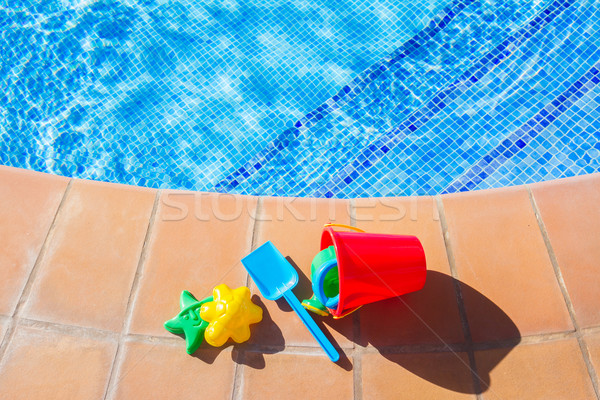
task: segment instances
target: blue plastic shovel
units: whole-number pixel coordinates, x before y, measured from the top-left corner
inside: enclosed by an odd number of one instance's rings
[[[291,289],[297,285],[298,281],[298,275],[294,267],[290,264],[269,240],[251,253],[242,259],[242,263],[265,298],[271,300],[277,300],[283,296],[326,353],[329,358],[334,362],[339,361],[339,354],[310,316],[293,293]]]

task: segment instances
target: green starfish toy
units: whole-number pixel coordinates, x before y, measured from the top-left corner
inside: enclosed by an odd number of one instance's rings
[[[213,301],[213,296],[208,297],[202,301],[198,301],[189,291],[185,290],[181,293],[180,300],[180,311],[178,315],[164,323],[164,327],[170,332],[176,334],[184,334],[186,341],[186,350],[188,354],[194,353],[202,343],[204,337],[204,333],[209,323],[200,318],[200,308],[204,303]]]

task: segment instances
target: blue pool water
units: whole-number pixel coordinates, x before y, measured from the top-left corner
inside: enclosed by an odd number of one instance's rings
[[[579,0],[415,1],[212,1],[0,0],[0,164],[77,177],[148,186],[266,195],[346,197],[436,194],[527,183],[600,171],[600,2]]]

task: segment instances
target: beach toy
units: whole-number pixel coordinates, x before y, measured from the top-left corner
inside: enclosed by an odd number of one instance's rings
[[[217,347],[222,346],[230,338],[239,343],[247,341],[250,337],[250,324],[262,321],[262,309],[251,301],[250,290],[246,287],[242,287],[232,290],[225,283],[213,288],[213,295],[199,302],[190,292],[184,290],[181,295],[180,302],[181,311],[177,316],[163,324],[169,332],[177,334],[184,334],[186,339],[186,349],[189,354],[195,353],[204,338],[208,344]]]
[[[277,300],[283,296],[288,303],[323,349],[329,358],[334,362],[339,360],[339,354],[297,299],[291,289],[297,285],[298,281],[298,275],[294,267],[290,264],[269,240],[251,253],[242,259],[242,263],[257,286],[264,297],[269,300]]]
[[[164,325],[165,329],[174,334],[184,334],[186,341],[186,350],[188,354],[194,353],[202,343],[204,336],[204,332],[209,323],[200,318],[200,309],[202,305],[213,300],[212,295],[199,302],[189,291],[185,290],[181,293],[180,300],[180,308],[181,310],[177,316],[165,322]]]
[[[335,253],[334,246],[329,246],[318,253],[314,258],[311,264],[311,278],[313,282],[313,293],[315,293],[319,290],[323,292],[322,298],[331,298],[330,306],[334,306],[333,302],[338,297],[339,291],[339,282],[337,266],[337,261]],[[317,297],[317,295],[313,294],[312,298],[301,301],[304,308],[322,316],[328,316],[329,312],[327,308]],[[316,284],[315,278],[319,270],[324,267],[326,270],[319,275],[323,277],[321,285]]]
[[[315,258],[311,267],[312,286],[314,294],[313,298],[304,301],[303,305],[312,312],[314,308],[323,311],[319,304],[324,305],[334,318],[340,318],[354,311],[362,305],[420,290],[424,286],[426,277],[426,261],[423,248],[417,237],[405,235],[373,234],[351,226],[335,224],[326,224],[321,235],[321,251]],[[348,228],[356,232],[337,231],[332,228],[337,226]],[[331,274],[337,274],[338,288],[333,288],[335,277]],[[335,253],[335,259],[331,254],[332,246]]]
[[[203,304],[200,310],[200,317],[209,323],[205,331],[205,340],[211,345],[217,347],[222,346],[230,337],[237,343],[241,343],[247,341],[250,337],[250,324],[257,323],[262,320],[262,309],[251,301],[251,295],[250,290],[246,287],[242,287],[232,290],[226,285],[222,284],[213,289],[213,301]]]

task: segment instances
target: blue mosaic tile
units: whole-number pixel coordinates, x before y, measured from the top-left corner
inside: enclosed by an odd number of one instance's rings
[[[419,129],[423,122],[412,123],[407,131],[403,131],[399,129],[392,130],[382,137],[381,141],[386,141],[390,135],[400,135],[407,136]],[[524,32],[531,32],[533,27],[542,28],[546,25],[535,23],[541,19],[538,17],[523,28],[515,33],[514,37],[522,36]],[[484,62],[489,59],[489,56],[483,56],[476,64],[474,71],[472,76],[480,77],[485,66]],[[550,4],[546,9],[553,15],[558,15],[558,11],[564,2],[556,1]],[[448,86],[444,94],[452,96],[455,95],[455,89],[459,84],[456,82]],[[468,76],[469,72],[461,74],[458,81],[464,81],[472,83],[478,82],[479,78],[473,80]],[[424,114],[413,114],[409,120],[414,120],[420,117],[426,123],[431,116]],[[515,39],[508,38],[498,45],[493,52],[497,52]],[[463,158],[471,158],[471,154],[464,150],[459,156]],[[507,155],[512,155],[516,150],[515,148],[511,149],[503,149]],[[440,96],[433,97],[433,102],[437,102]],[[463,82],[463,91],[469,86],[465,88]],[[356,168],[362,168],[358,164]],[[315,195],[321,195],[317,191]],[[324,189],[331,186],[327,185]]]
[[[233,169],[241,166],[263,149],[288,125],[314,109],[345,85],[351,84],[360,73],[427,25],[444,6],[444,1],[418,3],[420,7],[384,0],[376,10],[368,1],[334,1],[315,3],[283,1],[233,3],[217,2],[100,0],[79,2],[68,1],[0,1],[2,71],[0,81],[5,90],[0,96],[2,139],[12,150],[5,160],[6,164],[60,173],[56,158],[68,153],[74,158],[65,161],[74,165],[75,176],[135,183],[130,176],[147,175],[144,181],[156,186],[166,182],[172,187],[209,190]],[[71,134],[81,138],[79,143],[64,147],[54,139]],[[329,110],[324,107],[312,115],[318,122]],[[149,167],[156,161],[168,175],[162,175]],[[105,148],[101,140],[117,144],[116,148]],[[152,151],[166,145],[173,151]],[[26,160],[17,157],[18,151],[27,154]],[[106,166],[98,164],[99,160],[109,161]]]
[[[542,109],[536,116],[525,123],[523,128],[517,131],[517,137],[513,137],[512,141],[508,139],[503,141],[487,155],[476,164],[469,169],[463,176],[473,181],[482,176],[487,177],[489,173],[482,174],[482,169],[487,167],[498,155],[503,153],[508,160],[526,146],[528,141],[532,140],[539,133],[543,131],[553,121],[560,116],[561,110],[558,106],[567,102],[572,103],[576,101],[584,95],[588,90],[587,83],[593,79],[595,67],[592,67],[581,79],[575,82],[562,94],[557,97],[553,102],[549,104],[554,111],[550,114],[546,109]],[[572,161],[579,162],[583,162],[583,166],[589,165],[576,150],[576,143],[583,140],[579,134],[568,138],[567,147],[572,151],[567,155]],[[465,180],[461,177],[452,182],[443,193],[461,190],[461,182]],[[551,160],[552,156],[548,151],[536,161],[541,165]],[[518,138],[519,131],[525,134]],[[526,135],[530,130],[536,133]],[[596,66],[600,66],[599,62]]]
[[[590,87],[587,83],[584,85],[586,70],[591,68],[594,62],[599,59],[600,53],[597,51],[590,59],[584,60],[580,60],[581,64],[576,72],[570,76],[561,71],[561,68],[556,68],[562,61],[563,56],[574,50],[565,46],[553,50],[558,52],[553,57],[549,57],[546,61],[539,62],[538,54],[543,54],[539,50],[538,52],[522,50],[522,58],[517,58],[510,64],[505,64],[507,69],[514,71],[516,76],[521,75],[523,70],[518,68],[519,63],[525,62],[527,65],[527,57],[531,58],[534,57],[538,59],[538,69],[553,71],[563,79],[554,90],[548,90],[543,96],[547,99],[542,102],[542,107],[532,113],[531,112],[521,113],[521,117],[515,118],[514,111],[507,112],[507,118],[511,118],[511,124],[515,128],[507,129],[507,119],[498,119],[497,124],[492,124],[492,128],[497,132],[487,130],[483,133],[477,130],[479,122],[473,122],[465,126],[471,129],[471,132],[462,133],[456,131],[456,128],[445,132],[445,136],[456,137],[460,140],[461,135],[467,138],[475,138],[486,135],[487,145],[484,140],[484,146],[479,150],[471,149],[475,153],[483,151],[476,155],[475,163],[466,159],[469,152],[458,152],[454,151],[450,148],[447,140],[440,141],[440,143],[436,143],[436,136],[427,132],[434,132],[433,125],[425,125],[423,136],[429,139],[426,144],[420,145],[435,149],[435,152],[446,155],[448,161],[445,167],[453,174],[453,179],[448,179],[444,188],[446,192],[469,190],[485,187],[496,187],[507,184],[515,184],[522,183],[518,174],[515,174],[510,170],[501,169],[506,175],[499,174],[504,178],[499,179],[498,174],[493,171],[501,171],[500,165],[507,165],[508,161],[514,159],[517,155],[528,151],[528,146],[523,146],[521,142],[517,145],[518,140],[521,139],[530,141],[533,136],[531,132],[523,134],[523,131],[511,132],[511,129],[517,130],[519,124],[527,126],[530,131],[532,127],[540,126],[539,131],[544,132],[544,135],[549,135],[549,130],[561,112],[560,107],[548,107],[543,115],[553,115],[551,119],[535,118],[539,111],[547,105],[552,105],[554,99],[560,98],[566,104],[570,107],[575,103],[576,98],[572,98],[573,94],[577,93],[577,89],[586,86],[588,91]],[[403,194],[434,194],[443,191],[433,192],[427,192],[423,186],[418,188],[412,193],[410,188],[406,191],[398,190],[400,185],[394,185],[390,175],[395,164],[394,160],[405,155],[404,151],[393,152],[393,153],[376,164],[378,171],[372,171],[373,167],[364,173],[364,178],[354,182],[339,195],[341,197],[354,195],[356,188],[361,185],[367,185],[374,175],[384,178],[390,188],[390,193],[393,195],[398,193]],[[575,46],[580,45],[588,38],[581,32],[585,29],[590,29],[591,32],[598,31],[597,15],[598,11],[595,7],[590,10],[586,10],[594,21],[584,28],[580,28],[573,32],[572,21],[572,15],[565,14],[561,23],[568,29],[561,31],[565,36],[572,35],[576,38],[574,42],[569,43],[569,46]],[[457,172],[456,164],[459,163],[462,157],[470,167],[476,166],[481,159],[486,166],[483,173],[474,174],[471,176],[480,177],[475,179],[475,181],[482,179],[477,185],[473,185],[473,180],[463,173]],[[531,82],[529,78],[518,85],[513,84],[513,87],[523,86],[519,90],[524,94],[520,95],[514,94],[512,102],[519,109],[524,99],[531,97],[531,91],[528,91],[527,86],[534,86],[536,82]],[[473,93],[468,91],[462,99],[457,99],[452,106],[456,110],[465,109],[465,103],[469,103],[469,98],[474,98]],[[579,134],[575,134],[575,129],[571,127],[565,127],[570,131],[571,139],[567,142],[572,143],[574,137],[591,145],[589,142],[594,140],[591,134],[585,139]],[[586,124],[595,127],[589,131],[591,132],[600,130],[600,123],[598,120],[598,114],[593,117],[588,117]],[[580,168],[578,173],[588,173],[583,171],[596,171],[585,158],[582,154],[578,159],[580,164],[587,163],[586,169]],[[407,164],[405,172],[417,175],[423,172],[423,168],[419,168],[415,165]],[[422,161],[428,158],[422,154],[415,154],[413,163],[428,166],[427,162]],[[473,88],[485,94],[490,98],[494,98],[495,94],[489,91],[491,85],[482,85],[481,89]],[[540,36],[545,37],[546,43],[552,43],[553,38],[544,31],[540,31]],[[493,148],[496,146],[502,146],[503,151],[509,151],[510,157],[506,157]],[[499,70],[496,75],[503,78],[503,82],[507,84],[512,84],[512,82],[506,82],[506,76],[503,71]],[[506,112],[510,110],[509,105],[505,100],[506,106],[501,102],[497,103],[496,112],[498,108],[505,107]],[[456,122],[460,120],[460,115],[451,116],[453,112],[449,111],[445,113]],[[551,168],[546,173],[541,175],[540,179],[551,179]],[[548,143],[546,148],[549,148],[556,152],[560,152],[560,148],[555,148],[552,144]],[[531,176],[539,175],[536,170],[542,171],[541,168],[533,168]],[[551,123],[544,129],[540,121],[546,121]],[[507,146],[500,145],[504,137],[511,140],[505,143]],[[565,96],[561,97],[561,92],[557,90],[558,88],[571,97]],[[487,115],[482,111],[477,112],[474,116]],[[568,71],[572,68],[566,68],[563,63],[562,70]],[[535,137],[540,137],[538,129],[536,129]],[[577,151],[572,151],[572,157],[576,157]],[[494,186],[484,186],[490,182],[493,182]],[[574,15],[582,10],[573,10]],[[502,85],[498,85],[499,90],[504,90]],[[435,122],[436,126],[441,124],[439,120]],[[595,108],[588,105],[587,109],[591,109]],[[452,126],[452,124],[445,124],[445,126]],[[528,123],[528,118],[533,118]],[[399,189],[407,187],[403,185]],[[544,76],[547,74],[537,74]],[[514,123],[520,121],[518,125]],[[409,137],[404,140],[409,141]],[[577,173],[572,170],[571,173]],[[546,66],[543,62],[547,62]],[[582,151],[578,151],[580,155]],[[474,159],[471,155],[470,159]],[[526,117],[524,120],[522,116]],[[566,176],[562,174],[559,176]]]
[[[150,186],[268,195],[342,197],[427,194],[480,189],[599,171],[600,110],[596,93],[600,77],[600,4],[581,0],[504,0],[480,3],[472,0],[400,3],[396,2],[337,1],[315,3],[279,1],[242,4],[180,1],[0,2],[1,57],[0,130],[0,163],[71,176]]]

